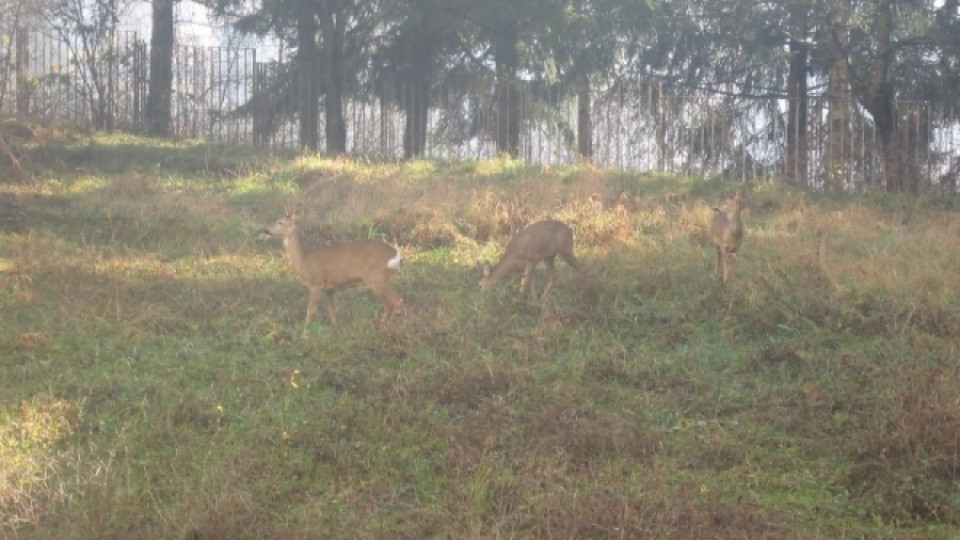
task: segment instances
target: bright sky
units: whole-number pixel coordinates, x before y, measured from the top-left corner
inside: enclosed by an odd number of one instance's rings
[[[206,7],[191,0],[178,0],[175,5],[174,10],[176,42],[181,45],[210,46],[227,45],[225,37],[228,33],[229,28],[223,26],[221,22],[210,16]],[[142,40],[149,41],[151,29],[151,5],[149,0],[136,0],[122,17],[121,29],[137,31]],[[278,48],[272,39],[261,40],[251,37],[242,38],[233,34],[233,41],[230,45],[256,48],[258,57],[262,61],[276,58]]]
[[[176,2],[174,10],[176,39],[178,43],[186,45],[217,45],[221,28],[218,22],[211,19],[206,8],[199,4],[190,0],[181,0]],[[149,0],[141,0],[133,3],[128,10],[122,17],[121,29],[137,31],[145,40],[149,40],[151,29],[151,5]]]

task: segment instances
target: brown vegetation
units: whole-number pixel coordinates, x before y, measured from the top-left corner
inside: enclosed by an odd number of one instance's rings
[[[17,209],[16,227],[0,225],[0,477],[0,535],[15,538],[365,539],[384,538],[951,538],[960,525],[957,500],[960,373],[956,367],[960,257],[948,247],[960,232],[960,220],[950,201],[795,192],[770,184],[751,185],[747,250],[725,292],[714,285],[712,253],[687,242],[713,218],[709,203],[733,186],[700,180],[632,177],[585,168],[546,171],[513,163],[362,165],[341,160],[300,158],[291,164],[248,155],[242,165],[221,154],[202,158],[182,148],[157,151],[179,168],[152,177],[118,159],[92,162],[111,172],[40,174],[35,182],[0,185],[3,200]],[[356,292],[336,331],[298,328],[304,293],[273,242],[258,234],[258,225],[297,205],[308,214],[306,236],[324,244],[376,237],[401,246],[408,261],[392,282],[412,316],[395,318],[381,330],[371,323],[381,306]],[[572,287],[559,286],[543,302],[476,292],[475,262],[499,254],[522,226],[546,218],[574,225],[584,277]],[[575,272],[558,264],[559,284]],[[90,155],[122,156],[98,147]]]

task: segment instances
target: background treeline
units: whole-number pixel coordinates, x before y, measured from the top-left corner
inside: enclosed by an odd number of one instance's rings
[[[818,183],[842,184],[850,152],[858,125],[867,125],[877,158],[876,184],[891,191],[916,191],[924,187],[920,178],[952,178],[960,168],[954,143],[932,176],[920,156],[934,138],[956,135],[955,107],[960,97],[960,11],[957,0],[870,0],[855,2],[828,0],[757,1],[753,0],[398,0],[385,1],[355,0],[208,0],[204,5],[232,30],[223,39],[253,41],[280,51],[256,92],[241,92],[231,114],[271,113],[254,122],[257,139],[266,139],[292,122],[300,147],[334,154],[347,152],[351,119],[347,104],[357,96],[372,97],[402,112],[400,133],[403,157],[424,156],[437,102],[443,96],[445,115],[454,116],[463,140],[483,129],[499,154],[521,156],[523,124],[539,110],[568,101],[574,110],[561,136],[579,158],[591,160],[606,137],[597,137],[592,107],[642,80],[648,86],[644,106],[661,115],[669,96],[696,93],[732,110],[749,109],[750,122],[780,124],[772,132],[782,150],[778,168],[785,180],[800,183],[809,176],[811,145],[826,146],[818,166],[827,170]],[[106,43],[121,29],[126,0],[59,0],[44,5],[17,0],[1,0],[2,19],[12,27],[39,20],[75,42],[78,56],[112,54]],[[178,1],[153,0],[150,47],[134,53],[150,59],[140,108],[147,131],[156,135],[170,135]],[[772,112],[757,113],[756,100],[779,100]],[[14,57],[14,39],[4,39],[6,59]],[[934,109],[900,107],[915,102],[938,104]],[[667,131],[668,122],[651,122],[649,131]],[[810,133],[827,128],[833,136],[815,138]],[[645,133],[659,141],[666,133]]]

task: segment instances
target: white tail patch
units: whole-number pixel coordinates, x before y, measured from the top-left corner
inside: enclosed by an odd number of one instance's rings
[[[395,269],[399,268],[403,264],[404,259],[402,254],[398,248],[394,248],[396,251],[396,256],[389,260],[388,259],[387,266],[388,268]]]

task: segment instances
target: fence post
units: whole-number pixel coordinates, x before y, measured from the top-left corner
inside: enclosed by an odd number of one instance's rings
[[[144,133],[146,129],[145,106],[148,89],[148,77],[149,55],[146,42],[137,37],[134,44],[133,77],[134,98],[132,123],[137,133]]]
[[[29,115],[30,98],[32,93],[29,80],[29,49],[28,45],[29,33],[25,27],[18,27],[15,33],[16,46],[16,106],[17,114],[21,116],[25,116]]]
[[[657,149],[657,170],[662,171],[668,170],[668,153],[669,151],[667,137],[667,101],[664,92],[663,80],[657,81],[655,89],[656,94],[655,115],[655,134]],[[650,86],[647,88],[654,88]]]

